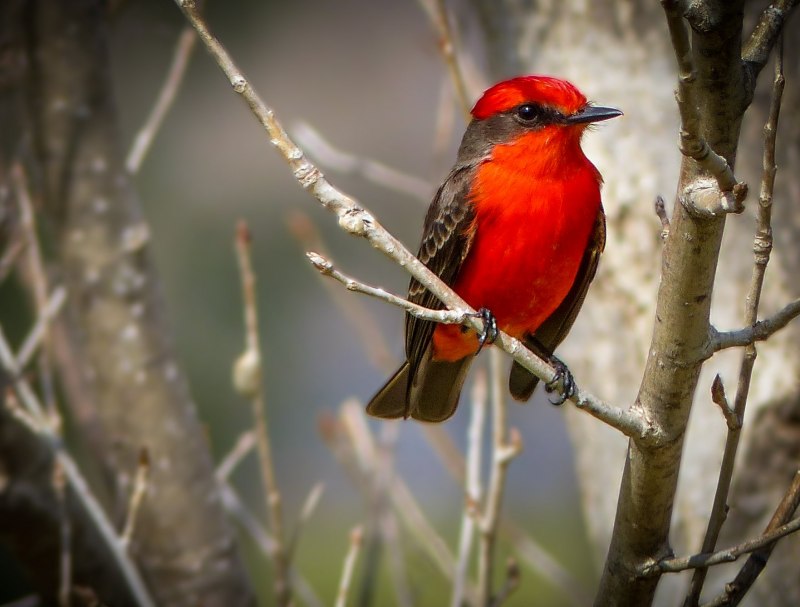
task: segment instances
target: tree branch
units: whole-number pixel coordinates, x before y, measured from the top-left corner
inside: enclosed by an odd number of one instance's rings
[[[195,28],[206,47],[225,74],[234,90],[242,97],[268,134],[271,142],[288,163],[296,180],[326,208],[337,216],[340,227],[348,233],[365,238],[371,245],[392,259],[418,280],[449,308],[475,312],[407,249],[404,245],[385,230],[374,217],[351,198],[333,187],[324,177],[321,172],[290,139],[271,108],[264,103],[235,65],[225,49],[211,33],[197,11],[193,0],[175,0]],[[623,410],[609,405],[576,386],[574,395],[570,400],[580,408],[629,436],[635,436],[639,440],[656,443],[663,438],[637,409]],[[556,370],[525,347],[520,341],[500,332],[495,344],[546,383],[552,382],[556,377]],[[478,331],[482,330],[482,323],[477,316],[467,316],[465,325]]]
[[[775,314],[748,327],[732,331],[720,332],[715,329],[711,328],[707,356],[721,350],[734,347],[746,347],[760,341],[765,341],[775,333],[786,326],[793,320],[800,315],[800,298],[789,303]]]
[[[764,546],[754,551],[750,556],[732,582],[726,584],[724,592],[713,600],[702,607],[732,607],[738,605],[766,566],[769,558],[777,542]],[[800,471],[795,474],[792,482],[764,531],[764,535],[771,533],[788,523],[800,504]]]
[[[754,92],[756,79],[768,60],[770,54],[782,32],[785,24],[798,4],[798,0],[774,0],[762,13],[753,31],[743,46],[742,59],[748,87],[747,101],[751,100]]]
[[[776,62],[772,100],[768,119],[764,128],[763,172],[757,219],[756,232],[753,245],[754,261],[750,285],[745,304],[745,324],[751,326],[756,324],[764,278],[772,247],[771,211],[776,171],[775,160],[776,136],[784,83],[780,52]],[[740,435],[741,425],[729,427],[715,495],[701,552],[710,552],[714,549],[721,529],[727,516],[727,502]],[[752,373],[757,353],[753,343],[746,346],[740,372],[733,412],[737,420],[744,420]],[[706,575],[706,568],[700,567],[694,572],[689,592],[686,598],[685,607],[693,607],[698,603]]]

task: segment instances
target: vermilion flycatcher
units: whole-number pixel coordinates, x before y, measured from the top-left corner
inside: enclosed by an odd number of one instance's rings
[[[475,309],[481,310],[486,322],[525,342],[533,351],[559,364],[551,354],[571,328],[594,274],[605,243],[605,217],[600,200],[601,175],[579,147],[582,135],[589,124],[622,115],[617,109],[589,105],[585,96],[567,81],[541,76],[526,76],[504,81],[488,89],[474,107],[454,166],[435,196],[426,215],[418,258]],[[441,422],[454,414],[468,368],[486,337],[460,326],[433,323],[406,314],[406,361],[369,403],[367,413],[382,418],[412,417],[427,422]],[[512,397],[527,401],[539,380],[515,362],[509,380]],[[407,299],[428,308],[441,309],[441,302],[413,278]]]

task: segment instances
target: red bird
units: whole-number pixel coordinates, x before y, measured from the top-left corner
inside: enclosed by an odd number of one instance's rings
[[[584,154],[579,143],[587,125],[621,115],[620,110],[590,105],[584,95],[568,81],[542,76],[524,76],[501,82],[488,89],[475,105],[454,166],[434,198],[427,213],[418,258],[485,318],[483,336],[461,326],[438,324],[406,314],[406,361],[367,405],[367,413],[382,418],[410,417],[427,422],[442,422],[454,414],[468,368],[488,336],[490,342],[497,327],[526,343],[534,351],[555,363],[569,377],[567,369],[551,354],[569,331],[582,304],[605,243],[605,217],[600,199],[601,175]],[[512,397],[527,401],[539,380],[515,362],[509,380]],[[428,308],[441,309],[441,302],[413,278],[407,299]]]

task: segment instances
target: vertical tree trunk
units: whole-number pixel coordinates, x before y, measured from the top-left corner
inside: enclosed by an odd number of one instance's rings
[[[96,0],[28,0],[25,15],[29,54],[29,104],[38,170],[32,174],[42,176],[43,206],[53,242],[55,268],[68,293],[60,371],[74,406],[77,429],[94,440],[90,447],[111,485],[113,516],[118,519],[124,512],[140,451],[147,448],[152,464],[148,489],[131,546],[154,596],[161,604],[224,606],[253,604],[253,597],[218,495],[210,453],[182,372],[175,359],[159,283],[149,252],[149,229],[129,177],[124,170],[116,123],[104,1]]]
[[[663,247],[660,237],[661,226],[652,208],[656,194],[665,195],[668,205],[678,179],[678,114],[673,94],[677,81],[677,69],[660,3],[645,3],[571,0],[555,3],[472,0],[486,33],[487,52],[494,79],[517,71],[550,73],[572,79],[597,103],[619,107],[626,113],[620,121],[601,127],[583,145],[604,176],[603,198],[608,218],[608,243],[596,278],[575,328],[560,351],[581,384],[614,404],[625,406],[634,402],[647,358],[653,326]],[[727,426],[709,396],[710,380],[719,372],[733,394],[741,353],[731,350],[717,355],[703,367],[684,448],[685,459],[674,507],[671,544],[678,553],[698,550],[711,506]],[[603,562],[611,535],[623,465],[626,441],[617,433],[577,410],[565,409],[575,452],[584,511],[599,563]],[[727,221],[711,311],[711,321],[721,329],[738,328],[742,323],[746,288],[752,266],[753,215],[761,162],[761,129],[765,110],[746,120],[736,175],[752,185],[746,212]],[[798,269],[798,224],[791,200],[797,200],[797,179],[792,194],[785,175],[779,172],[774,224],[776,245],[762,301],[765,316],[798,295],[790,286]],[[791,326],[760,346],[748,410],[752,412],[772,398],[794,393],[800,357],[797,326]],[[675,604],[686,586],[678,575],[662,579],[659,597],[663,604]],[[779,136],[780,158],[786,158],[783,124]],[[768,93],[756,96],[755,104],[763,109],[768,102]],[[751,21],[766,3],[750,3]],[[790,107],[792,80],[787,78],[786,107]],[[746,445],[752,429],[746,424],[743,439]],[[516,57],[509,59],[509,44],[516,50]],[[735,151],[735,138],[726,146]]]

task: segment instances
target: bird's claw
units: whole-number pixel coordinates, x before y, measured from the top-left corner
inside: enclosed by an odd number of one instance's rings
[[[480,308],[475,316],[481,319],[483,324],[482,330],[478,334],[478,346],[476,354],[480,352],[484,346],[493,344],[496,340],[498,336],[498,329],[496,319],[493,313],[487,308]]]
[[[567,400],[574,396],[576,387],[572,374],[566,365],[559,359],[552,355],[550,362],[556,370],[556,374],[553,380],[545,384],[545,390],[548,394],[555,392],[560,385],[562,389],[557,395],[555,400],[550,400],[551,404],[558,406],[562,404]]]

